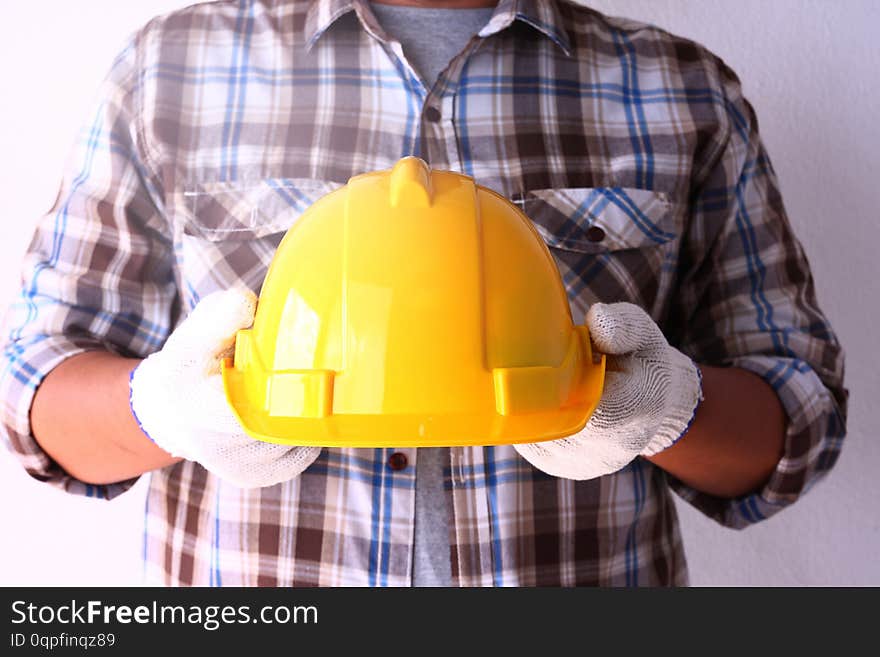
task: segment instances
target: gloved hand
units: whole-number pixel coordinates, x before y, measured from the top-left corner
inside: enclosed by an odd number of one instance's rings
[[[171,335],[162,349],[148,357],[135,368],[130,377],[130,402],[132,411],[143,431],[157,445],[172,455],[197,462],[224,480],[244,488],[255,488],[273,485],[296,477],[316,459],[320,452],[318,447],[292,447],[262,442],[247,436],[225,400],[220,372],[220,360],[232,353],[237,330],[249,327],[254,319],[256,296],[248,290],[232,289],[207,295]]]
[[[551,475],[576,480],[591,479],[620,470],[639,455],[651,456],[672,445],[687,431],[702,397],[701,374],[692,360],[668,344],[660,329],[644,310],[630,303],[594,304],[586,316],[586,324],[596,349],[609,356],[604,389],[599,404],[583,430],[576,434],[557,440],[514,445],[515,449],[534,466]]]

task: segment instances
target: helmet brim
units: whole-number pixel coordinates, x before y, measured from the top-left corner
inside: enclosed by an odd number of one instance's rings
[[[271,416],[264,410],[248,404],[243,374],[234,367],[230,358],[221,363],[224,390],[235,415],[248,435],[259,440],[282,445],[357,448],[484,446],[537,442],[565,437],[582,430],[598,404],[604,384],[605,360],[603,355],[598,363],[587,363],[580,379],[575,402],[554,409],[504,415],[494,412],[475,414],[380,414],[368,415],[334,414],[320,418]]]

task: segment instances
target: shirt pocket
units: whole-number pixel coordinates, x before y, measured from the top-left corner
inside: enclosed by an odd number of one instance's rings
[[[281,239],[311,204],[343,185],[333,181],[299,178],[274,178],[248,182],[212,182],[189,185],[176,194],[174,205],[175,256],[178,267],[179,285],[186,301],[190,307],[206,294],[241,283],[258,292]]]
[[[550,249],[558,265],[576,320],[580,322],[589,306],[597,302],[627,301],[640,305],[658,321],[667,305],[674,280],[682,218],[678,208],[664,192],[622,187],[535,189],[517,200]]]

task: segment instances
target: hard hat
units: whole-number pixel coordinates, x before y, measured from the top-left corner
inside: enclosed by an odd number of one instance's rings
[[[512,444],[548,440],[578,432],[598,404],[604,377],[604,357],[593,358],[587,328],[574,325],[564,288],[552,255],[527,217],[510,201],[459,173],[431,170],[423,160],[408,156],[389,170],[358,175],[311,205],[282,239],[262,286],[253,327],[238,332],[233,357],[222,362],[222,375],[227,399],[248,435],[273,443],[309,446],[384,447]]]

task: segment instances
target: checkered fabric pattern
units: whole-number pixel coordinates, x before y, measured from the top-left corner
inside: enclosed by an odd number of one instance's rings
[[[728,527],[742,527],[766,518],[794,501],[834,464],[846,429],[842,350],[817,305],[808,263],[789,225],[774,172],[760,140],[757,121],[733,71],[702,46],[654,27],[615,18],[566,2],[501,0],[490,20],[428,89],[407,61],[399,43],[388,38],[364,1],[266,2],[243,0],[198,5],[157,18],[136,33],[110,69],[94,117],[73,151],[56,206],[40,220],[24,264],[21,294],[7,313],[0,397],[7,444],[31,475],[70,492],[110,499],[132,483],[92,487],[69,476],[40,449],[32,434],[27,413],[40,380],[63,359],[92,348],[140,357],[160,349],[170,332],[201,296],[241,281],[258,291],[278,241],[309,204],[357,173],[391,167],[402,155],[418,154],[436,167],[463,172],[521,205],[557,259],[576,321],[593,302],[632,301],[649,311],[673,345],[703,364],[741,366],[763,377],[780,396],[788,421],[784,455],[763,491],[729,501],[696,492],[640,458],[613,475],[581,483],[553,478],[533,469],[510,447],[451,448],[445,483],[450,502],[450,556],[456,585],[654,585],[687,583],[687,571],[670,489]],[[386,464],[393,449],[324,449],[318,461],[294,481],[261,490],[240,490],[217,479],[194,462],[186,462],[151,473],[143,550],[149,580],[174,585],[407,585],[411,582],[416,450],[405,450],[409,466],[397,472]]]

